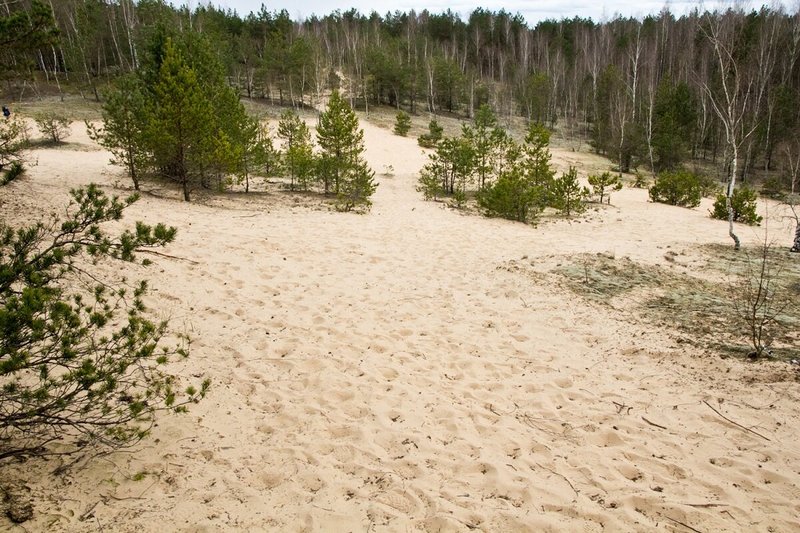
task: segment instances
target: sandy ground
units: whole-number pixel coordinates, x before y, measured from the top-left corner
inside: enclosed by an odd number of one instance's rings
[[[364,123],[368,160],[377,171],[392,164],[395,176],[381,176],[372,211],[365,215],[343,214],[252,195],[231,195],[223,208],[145,194],[128,212],[126,220],[164,221],[179,228],[178,239],[164,251],[183,260],[154,257],[150,268],[131,267],[133,276],[150,278],[152,308],[194,337],[191,359],[174,370],[194,382],[202,374],[214,382],[209,396],[186,415],[164,415],[149,440],[132,452],[116,453],[62,475],[52,475],[60,460],[34,461],[7,469],[5,474],[24,477],[37,510],[26,531],[715,531],[800,531],[800,435],[798,382],[779,379],[785,364],[754,365],[682,345],[669,333],[616,317],[608,308],[584,302],[545,275],[535,276],[513,266],[524,262],[544,271],[579,252],[603,252],[649,264],[664,264],[666,248],[693,255],[701,243],[727,243],[725,223],[707,218],[708,205],[692,210],[648,203],[645,190],[627,189],[613,195],[613,205],[575,221],[548,222],[536,227],[464,215],[423,199],[415,190],[416,174],[427,159],[415,142]],[[38,150],[28,177],[0,190],[2,218],[23,220],[66,202],[68,189],[94,180],[112,189],[121,174],[75,125],[74,149]],[[609,163],[589,155],[557,152],[554,161],[600,167]],[[704,401],[732,420],[765,435],[765,440],[721,418]],[[740,228],[745,241],[758,238],[758,231]],[[1,518],[0,529],[23,530]]]

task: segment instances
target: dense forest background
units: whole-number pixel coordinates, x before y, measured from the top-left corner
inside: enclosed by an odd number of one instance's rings
[[[175,8],[161,0],[45,0],[55,18],[59,34],[31,50],[5,49],[0,61],[3,93],[11,98],[79,92],[86,98],[101,100],[104,87],[119,75],[135,71],[162,30],[203,34],[223,63],[229,84],[243,97],[264,99],[283,106],[314,107],[336,87],[356,106],[367,112],[375,105],[391,106],[415,114],[426,113],[472,118],[482,104],[489,104],[500,118],[518,116],[549,125],[567,139],[585,140],[624,171],[639,167],[656,172],[685,164],[706,165],[723,178],[733,168],[745,183],[757,178],[789,190],[795,188],[800,160],[800,13],[765,7],[756,11],[692,12],[676,19],[667,9],[643,19],[618,18],[600,23],[580,18],[542,21],[531,28],[520,15],[476,9],[464,20],[454,13],[402,12],[363,15],[354,10],[294,22],[286,11],[261,10],[244,16],[208,5]],[[36,0],[0,1],[4,14],[37,9]]]

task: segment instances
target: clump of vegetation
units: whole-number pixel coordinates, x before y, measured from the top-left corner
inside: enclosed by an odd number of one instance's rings
[[[152,322],[147,316],[144,300],[147,282],[128,287],[124,281],[116,283],[98,278],[92,266],[107,260],[134,261],[136,250],[168,243],[175,238],[176,228],[138,223],[134,231],[127,230],[114,238],[101,229],[104,222],[117,221],[136,196],[123,201],[105,196],[95,185],[72,191],[73,200],[65,218],[22,228],[0,227],[0,351],[0,455],[0,459],[19,456],[77,452],[90,446],[121,447],[133,444],[146,436],[159,409],[183,411],[186,405],[204,396],[209,386],[207,381],[199,388],[189,387],[181,394],[176,378],[163,369],[172,355],[187,356],[185,347],[166,348],[162,341],[168,332],[167,322]]]
[[[604,172],[601,174],[588,176],[588,183],[592,186],[594,194],[599,197],[599,202],[602,204],[606,196],[610,203],[610,192],[622,190],[623,185],[619,176],[619,175],[608,172]]]
[[[396,116],[395,126],[393,132],[398,135],[405,137],[409,131],[411,127],[411,118],[409,114],[403,111],[399,111]]]
[[[114,89],[108,92],[102,112],[103,120],[103,128],[98,128],[87,120],[85,123],[89,137],[112,153],[112,164],[123,166],[132,180],[135,190],[139,190],[141,175],[151,162],[151,155],[148,145],[147,129],[150,114],[141,81],[136,76],[128,75],[116,80]]]
[[[278,128],[278,135],[284,142],[284,148],[282,160],[284,170],[288,172],[290,177],[290,189],[294,190],[296,183],[300,190],[306,191],[312,183],[314,178],[314,169],[315,163],[311,137],[309,128],[298,116],[293,110],[285,110],[281,116]]]
[[[428,199],[434,199],[440,196],[450,195],[455,197],[458,202],[460,198],[465,198],[467,186],[473,175],[475,155],[472,145],[462,137],[446,137],[439,142],[435,152],[429,156],[430,161],[421,169],[418,190]]]
[[[488,216],[494,216],[527,223],[537,212],[536,205],[541,193],[534,183],[526,176],[520,166],[514,166],[500,174],[496,182],[479,195],[479,204],[485,211]]]
[[[733,221],[751,225],[758,225],[763,219],[756,211],[757,194],[754,190],[744,186],[742,186],[733,191],[730,201],[730,205],[733,212]],[[725,194],[718,194],[711,211],[711,217],[715,219],[724,220],[729,220],[729,215],[727,197]]]
[[[654,184],[650,187],[649,192],[650,199],[654,202],[666,203],[666,204],[691,208],[697,207],[700,203],[704,190],[703,182],[699,176],[691,172],[684,170],[676,170],[678,171],[664,172],[657,176]]]
[[[10,164],[8,169],[3,173],[3,169],[0,167],[0,185],[5,185],[13,181],[22,175],[25,171],[24,167],[21,162],[15,161]]]
[[[777,176],[773,176],[766,179],[761,186],[761,195],[777,200],[783,200],[786,195],[786,187],[785,180]]]
[[[550,164],[551,156],[548,148],[550,133],[545,127],[538,123],[531,123],[523,145],[519,147],[511,145],[506,151],[503,169],[495,182],[488,185],[479,194],[479,205],[484,208],[487,216],[497,216],[526,223],[535,220],[548,203],[553,182],[554,172]],[[497,137],[498,141],[507,143],[508,139]]]
[[[423,134],[418,137],[418,144],[425,148],[435,148],[443,137],[444,128],[433,118],[429,123],[428,127],[429,131],[427,134]]]
[[[21,163],[22,159],[22,152],[27,143],[25,122],[15,119],[6,120],[2,119],[0,122],[0,172],[13,163]]]
[[[786,315],[799,295],[793,294],[791,288],[784,285],[783,264],[779,261],[774,260],[770,243],[766,238],[754,254],[746,250],[744,264],[740,273],[733,278],[732,291],[734,308],[738,317],[746,326],[753,351],[747,355],[751,358],[756,359],[771,353],[771,349],[775,333],[779,333],[789,319]]]
[[[553,181],[550,198],[550,205],[567,217],[584,212],[586,208],[585,202],[589,195],[589,189],[580,185],[576,168],[571,166],[568,171],[564,173]]]
[[[642,172],[637,171],[635,174],[635,178],[633,184],[632,182],[632,187],[637,188],[648,188],[648,180]]]
[[[338,91],[334,91],[325,110],[320,116],[319,125],[317,129],[317,140],[321,150],[319,170],[327,193],[332,192],[337,196],[337,209],[344,211],[350,211],[357,207],[369,208],[371,204],[370,198],[377,188],[374,178],[374,171],[370,169],[362,156],[364,150],[363,130],[359,129],[357,115]]]
[[[47,112],[39,115],[35,117],[35,121],[40,131],[47,139],[53,143],[58,144],[64,141],[71,133],[69,126],[70,122],[69,118],[61,114],[53,112]]]
[[[621,313],[630,314],[634,319],[671,328],[685,341],[704,348],[712,347],[726,353],[761,357],[770,346],[774,356],[787,359],[800,355],[797,333],[800,328],[800,307],[795,303],[800,297],[800,269],[789,259],[787,253],[761,247],[751,254],[743,254],[719,246],[709,248],[706,270],[717,270],[721,280],[717,282],[704,280],[656,265],[644,265],[627,258],[618,258],[605,254],[585,254],[556,269],[556,273],[563,277],[571,290],[600,305],[608,306]]]

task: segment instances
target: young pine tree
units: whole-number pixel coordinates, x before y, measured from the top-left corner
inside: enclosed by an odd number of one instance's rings
[[[562,174],[562,176],[554,180],[552,189],[551,202],[551,206],[557,209],[563,214],[569,217],[573,214],[581,214],[586,208],[584,203],[589,194],[589,190],[579,184],[577,172],[576,168],[571,166],[567,172]]]
[[[541,124],[532,122],[529,126],[522,149],[527,180],[537,189],[539,196],[537,200],[540,210],[547,206],[553,183],[555,172],[551,165],[551,155],[548,148],[551,133]]]
[[[434,119],[429,122],[429,133],[418,136],[418,144],[423,147],[428,148],[435,148],[443,136],[444,128]]]
[[[460,205],[466,198],[466,188],[474,173],[475,163],[474,150],[472,144],[462,137],[445,137],[439,142],[435,152],[429,155],[429,161],[420,172],[418,191],[423,193],[426,199],[436,198],[441,195],[452,195]]]
[[[462,136],[472,144],[475,155],[475,168],[478,190],[483,190],[495,176],[495,172],[502,158],[508,135],[498,124],[496,117],[488,104],[483,104],[475,115],[474,124],[470,126],[465,124],[462,128]]]
[[[512,155],[494,183],[487,185],[478,197],[479,205],[484,208],[488,216],[496,216],[526,223],[535,218],[542,209],[540,204],[541,194],[541,188],[531,178],[531,174],[519,156],[520,151],[518,147],[512,151]]]
[[[608,172],[604,172],[601,174],[588,176],[588,182],[592,187],[595,194],[599,196],[599,202],[602,204],[605,197],[607,196],[610,203],[610,191],[618,191],[622,189],[623,185],[618,175]]]
[[[147,135],[146,135],[150,114],[145,91],[139,79],[133,75],[126,75],[117,79],[113,90],[108,93],[102,110],[103,127],[99,128],[86,121],[87,132],[91,139],[97,142],[112,153],[112,164],[123,166],[132,180],[135,190],[139,190],[141,175],[150,160]]]
[[[182,394],[177,379],[164,368],[173,355],[187,356],[186,348],[165,346],[163,341],[168,331],[167,322],[152,321],[143,303],[148,284],[143,281],[134,287],[120,279],[102,275],[110,270],[94,268],[96,264],[135,260],[135,251],[172,242],[177,231],[160,224],[152,227],[138,221],[135,228],[114,236],[105,232],[106,223],[116,223],[136,195],[124,201],[106,196],[94,184],[71,192],[73,200],[62,220],[54,219],[15,229],[0,222],[0,380],[0,462],[5,458],[73,453],[98,445],[110,448],[128,447],[146,436],[159,410],[182,410],[205,395],[209,385],[205,380],[199,389],[191,386]]]
[[[154,112],[147,131],[148,140],[154,151],[156,165],[169,177],[181,185],[184,201],[189,201],[192,189],[202,176],[202,171],[209,162],[209,155],[219,147],[215,145],[215,129],[211,120],[213,108],[193,68],[188,65],[172,41],[168,38],[154,88],[155,102]]]
[[[399,111],[396,116],[396,120],[394,128],[394,133],[400,136],[405,137],[409,131],[411,127],[411,118],[409,114],[403,111]]]
[[[314,169],[314,158],[311,137],[308,126],[291,110],[287,110],[282,114],[278,127],[278,135],[284,142],[284,149],[281,155],[284,169],[290,174],[290,189],[294,190],[296,185],[302,190],[307,190],[312,180]]]
[[[370,206],[369,197],[375,192],[374,172],[369,169],[362,157],[364,151],[363,130],[358,129],[358,119],[351,107],[341,96],[338,91],[334,91],[325,110],[321,115],[317,133],[318,144],[321,150],[319,169],[322,175],[326,194],[332,192],[337,195],[341,208],[348,211],[359,205]]]

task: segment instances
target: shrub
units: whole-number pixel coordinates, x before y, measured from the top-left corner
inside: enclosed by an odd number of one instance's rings
[[[176,229],[136,223],[135,233],[127,230],[117,237],[107,235],[100,225],[119,220],[125,207],[137,199],[133,196],[124,202],[106,197],[95,185],[72,191],[73,202],[67,210],[67,218],[16,229],[0,224],[0,384],[0,458],[57,453],[73,453],[98,444],[113,448],[131,445],[147,435],[156,412],[164,409],[185,410],[185,404],[200,399],[209,387],[207,381],[198,389],[189,386],[181,395],[174,377],[162,369],[172,355],[186,355],[185,348],[165,348],[161,342],[167,331],[167,322],[154,323],[148,319],[143,301],[147,286],[145,281],[127,290],[123,279],[116,288],[111,280],[99,278],[93,266],[105,260],[134,260],[137,249],[162,245],[174,239]],[[56,451],[47,447],[56,440],[59,444]]]
[[[8,120],[0,120],[0,171],[6,166],[16,161],[21,161],[22,157],[22,151],[27,143],[26,128],[26,123],[20,120],[14,119]]]
[[[426,148],[435,148],[443,136],[443,126],[442,128],[434,118],[429,124],[429,133],[419,136],[418,141],[419,145]]]
[[[595,194],[599,196],[599,201],[602,205],[605,196],[608,196],[610,203],[610,191],[620,191],[623,186],[621,181],[619,175],[608,172],[604,172],[601,174],[588,176],[588,182],[592,187]]]
[[[687,171],[680,170],[676,171],[663,173],[656,177],[655,182],[648,190],[651,201],[692,208],[698,206],[702,197],[703,187],[699,176]]]
[[[568,172],[564,173],[553,181],[550,200],[551,206],[559,210],[564,215],[569,216],[582,213],[586,208],[584,203],[589,194],[588,188],[580,186],[578,179],[577,170],[575,167],[570,167]]]
[[[487,215],[523,222],[527,222],[536,216],[540,211],[539,202],[541,191],[525,173],[521,165],[514,165],[507,171],[502,173],[494,184],[485,188],[480,194],[478,198],[480,206],[485,209]]]
[[[794,303],[792,292],[783,282],[783,266],[775,260],[770,242],[765,234],[756,255],[746,251],[744,269],[734,277],[731,289],[732,301],[735,313],[747,332],[753,351],[748,354],[749,358],[756,359],[771,353],[770,347],[774,338],[786,333],[787,323],[780,319]]]
[[[743,186],[734,190],[731,199],[731,205],[733,212],[733,218],[734,222],[739,222],[750,225],[758,225],[764,219],[756,213],[756,206],[757,196],[755,190]],[[728,220],[729,215],[727,205],[727,198],[725,194],[718,194],[711,211],[711,217],[715,219]]]
[[[408,113],[401,111],[396,114],[396,122],[394,128],[394,133],[400,136],[405,137],[411,127],[411,119]]]
[[[21,162],[17,161],[10,164],[8,171],[7,169],[5,175],[0,174],[0,185],[5,185],[13,181],[17,178],[24,173],[24,167]],[[0,171],[2,171],[1,167]]]
[[[761,195],[777,200],[782,200],[786,197],[785,189],[786,191],[785,182],[786,180],[776,176],[772,176],[764,181],[761,188]]]
[[[635,174],[635,178],[632,187],[637,188],[647,188],[648,181],[644,174],[638,171]]]
[[[66,117],[52,112],[38,115],[35,119],[37,125],[42,134],[54,143],[61,143],[65,138],[69,136],[71,132],[69,128],[70,120]]]

